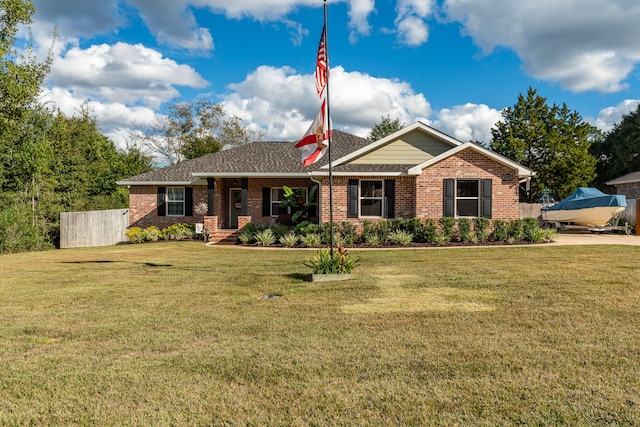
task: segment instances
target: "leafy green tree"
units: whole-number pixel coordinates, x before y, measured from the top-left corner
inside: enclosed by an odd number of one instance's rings
[[[374,124],[370,132],[367,136],[367,138],[373,141],[376,141],[381,139],[396,132],[405,126],[400,122],[399,118],[391,119],[389,115],[385,116],[382,116],[380,122]]]
[[[579,186],[586,186],[594,179],[596,159],[588,152],[591,142],[598,134],[597,129],[584,121],[578,112],[569,110],[566,104],[548,106],[545,98],[538,95],[536,90],[530,87],[526,95],[520,94],[516,104],[503,110],[502,114],[504,121],[498,122],[492,132],[491,149],[533,170],[536,174],[532,179],[530,189],[520,188],[520,200],[524,202],[536,202],[545,188],[549,189],[557,201],[569,195]]]
[[[620,123],[616,124],[613,129],[595,142],[591,147],[591,151],[598,161],[597,168],[598,177],[596,182],[599,186],[603,186],[606,182],[631,172],[640,171],[640,104],[636,110],[624,115]]]
[[[235,146],[262,139],[263,134],[241,125],[241,119],[235,116],[228,118],[221,104],[214,104],[207,100],[197,100],[195,101],[172,104],[168,106],[168,114],[149,127],[138,127],[132,136],[133,141],[138,141],[164,163],[174,164],[187,159],[191,159],[219,151],[226,146]]]

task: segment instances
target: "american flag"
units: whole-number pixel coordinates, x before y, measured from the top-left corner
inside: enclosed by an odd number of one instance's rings
[[[322,98],[325,87],[327,83],[328,71],[328,62],[326,46],[326,24],[323,28],[318,50],[317,58],[315,75],[316,83],[316,87],[319,97]]]

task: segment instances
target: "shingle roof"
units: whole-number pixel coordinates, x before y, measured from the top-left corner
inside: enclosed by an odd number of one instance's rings
[[[632,172],[607,182],[606,184],[609,185],[623,184],[636,183],[640,182],[640,171],[635,171],[637,172]]]
[[[326,154],[314,165],[307,167],[301,165],[300,152],[292,142],[255,142],[229,149],[138,175],[119,181],[120,184],[129,185],[166,182],[177,183],[189,183],[194,181],[194,174],[201,177],[221,175],[271,175],[278,176],[295,174],[306,175],[321,168],[329,162]],[[342,157],[371,143],[371,141],[334,129],[331,144],[333,160]]]

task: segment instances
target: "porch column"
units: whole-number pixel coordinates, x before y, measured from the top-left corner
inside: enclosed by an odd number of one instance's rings
[[[246,178],[241,178],[241,210],[239,215],[242,216],[247,216],[248,214],[248,178],[244,177]]]
[[[214,216],[214,197],[215,183],[215,179],[213,178],[207,178],[207,203],[208,209],[207,216]]]

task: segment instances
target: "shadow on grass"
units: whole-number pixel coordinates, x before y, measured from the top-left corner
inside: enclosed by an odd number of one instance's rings
[[[150,267],[173,267],[173,264],[164,264],[148,262],[142,262],[142,263],[122,261],[104,260],[94,260],[90,261],[66,261],[61,263],[66,264],[91,264],[96,263],[94,264],[111,263],[122,263],[135,264],[144,265]]]
[[[288,274],[284,276],[295,280],[297,280],[311,282],[312,280],[312,275],[310,274],[295,273],[291,274]]]

